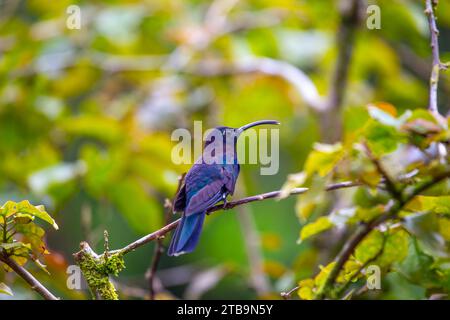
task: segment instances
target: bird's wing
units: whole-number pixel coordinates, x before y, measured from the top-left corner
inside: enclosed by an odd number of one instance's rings
[[[233,164],[235,165],[231,165],[224,167],[223,172],[224,176],[226,177],[226,181],[225,186],[229,194],[232,195],[234,194],[235,187],[237,179],[239,174],[240,168],[239,164]]]
[[[175,198],[173,206],[173,211],[176,212],[182,212],[186,207],[186,184],[185,186],[184,182],[182,186],[176,195]]]
[[[187,204],[184,212],[186,216],[205,211],[212,206],[223,199],[224,187],[227,183],[229,179],[223,172],[220,166],[210,165],[205,165],[201,166],[196,166],[192,167],[186,178]]]

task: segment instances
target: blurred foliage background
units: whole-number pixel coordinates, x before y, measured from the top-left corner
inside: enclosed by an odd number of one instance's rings
[[[296,87],[282,77],[259,70],[247,71],[232,66],[250,64],[262,57],[285,62],[302,70],[312,79],[322,97],[329,92],[339,47],[336,42],[343,1],[261,0],[224,1],[184,0],[85,0],[0,0],[0,201],[29,199],[32,204],[44,204],[59,225],[59,231],[48,230],[46,240],[50,254],[43,257],[51,276],[30,264],[30,270],[61,298],[89,298],[89,292],[66,289],[66,267],[74,263],[72,255],[84,239],[100,253],[103,249],[103,230],[108,230],[110,248],[118,248],[164,225],[164,199],[174,197],[178,176],[190,168],[171,162],[171,131],[181,127],[192,129],[194,119],[204,121],[204,127],[223,125],[235,127],[260,119],[280,120],[280,170],[275,176],[259,176],[259,165],[243,165],[236,198],[280,189],[289,173],[301,171],[314,143],[323,140],[319,115],[306,103]],[[294,196],[281,201],[267,200],[207,217],[199,246],[193,254],[173,258],[162,255],[155,285],[159,298],[277,298],[280,292],[294,287],[298,281],[320,271],[318,265],[327,263],[337,251],[332,240],[296,242],[303,222],[297,215],[299,209]],[[428,104],[428,85],[431,67],[428,26],[423,1],[379,0],[367,2],[381,7],[381,29],[369,30],[364,21],[356,31],[342,113],[344,136],[351,133],[362,122],[367,103],[383,101],[395,106],[399,115],[406,110],[425,109]],[[115,281],[121,298],[148,298],[148,280],[145,276],[155,251],[152,243],[126,256],[126,268]],[[398,272],[383,279],[383,289],[371,298],[426,298],[425,288],[410,282]],[[450,60],[450,1],[440,0],[437,12],[442,61]],[[0,270],[0,277],[13,288],[15,298],[38,298],[21,279]],[[446,115],[449,109],[450,77],[442,75],[439,88],[440,113]],[[81,7],[81,29],[69,29],[66,25],[70,4]],[[317,209],[324,214],[333,208],[329,201]]]

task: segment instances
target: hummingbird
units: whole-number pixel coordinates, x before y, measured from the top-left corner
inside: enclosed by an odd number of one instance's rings
[[[226,206],[228,195],[233,195],[240,170],[236,148],[238,137],[246,130],[256,126],[269,124],[278,126],[279,122],[274,120],[262,120],[250,123],[238,128],[225,127],[225,126],[214,128],[211,133],[207,135],[202,154],[190,169],[186,175],[183,183],[175,197],[173,207],[174,213],[181,212],[182,216],[180,221],[173,235],[168,251],[168,256],[176,256],[193,251],[197,245],[199,240],[204,220],[208,209],[222,201],[224,206]]]

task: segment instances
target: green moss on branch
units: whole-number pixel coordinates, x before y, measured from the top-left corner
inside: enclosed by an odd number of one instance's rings
[[[75,260],[79,266],[94,296],[99,295],[100,298],[106,300],[118,300],[118,296],[116,290],[109,277],[111,275],[117,276],[125,267],[123,256],[120,252],[109,255],[97,255],[89,246],[85,241],[80,244],[81,250],[74,254]]]

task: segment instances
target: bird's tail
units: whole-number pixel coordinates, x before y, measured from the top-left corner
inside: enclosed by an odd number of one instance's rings
[[[205,216],[205,211],[200,213],[194,214],[187,216],[183,215],[180,222],[177,227],[174,233],[169,247],[168,254],[170,256],[177,256],[186,253],[192,252],[195,248],[198,242],[199,238],[202,228]]]

